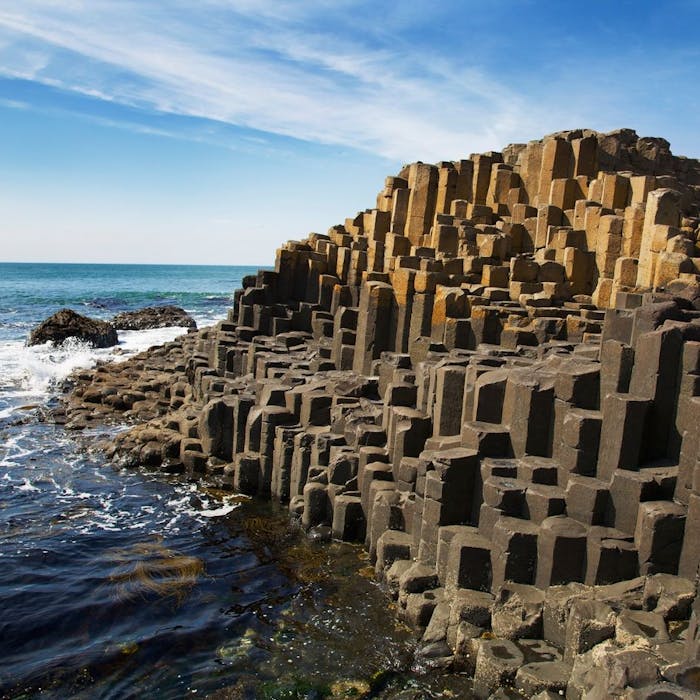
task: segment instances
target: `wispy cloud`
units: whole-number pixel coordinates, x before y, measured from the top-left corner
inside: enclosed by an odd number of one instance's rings
[[[393,159],[438,158],[466,149],[490,148],[512,136],[516,122],[522,129],[524,113],[534,120],[537,111],[532,104],[524,110],[524,99],[478,69],[446,60],[438,55],[415,55],[396,37],[367,43],[348,33],[352,2],[265,2],[249,0],[204,0],[192,11],[191,3],[173,2],[161,7],[152,3],[130,2],[25,0],[19,7],[0,9],[0,71],[5,75],[29,79],[67,90],[141,108],[214,120],[305,140],[371,150]],[[319,12],[330,22],[323,32],[318,24]]]
[[[0,98],[0,105],[6,108],[18,110],[27,110],[31,109],[31,105],[24,101],[4,98]]]
[[[562,89],[561,99],[543,102],[540,94],[508,84],[507,79],[480,65],[477,42],[465,40],[464,46],[416,45],[406,30],[437,18],[449,22],[449,11],[433,10],[426,20],[424,3],[406,0],[398,7],[355,0],[218,0],[151,2],[140,0],[24,0],[12,8],[0,7],[0,74],[33,80],[65,90],[142,109],[206,119],[324,144],[334,144],[375,152],[392,159],[437,159],[490,148],[562,127],[588,125],[595,109],[585,106],[585,94],[595,94],[590,88]],[[477,4],[469,3],[477,21]]]

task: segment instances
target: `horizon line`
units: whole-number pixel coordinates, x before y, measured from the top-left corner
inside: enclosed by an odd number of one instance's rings
[[[6,261],[0,260],[0,265],[102,265],[107,266],[111,265],[130,266],[180,266],[203,267],[251,267],[266,268],[274,266],[269,264],[249,263],[234,264],[232,263],[186,263],[166,262],[162,263],[146,262],[79,262],[73,261],[69,262],[63,261]]]

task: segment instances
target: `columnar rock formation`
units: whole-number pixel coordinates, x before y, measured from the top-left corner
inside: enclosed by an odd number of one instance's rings
[[[414,163],[387,180],[374,208],[278,251],[275,269],[244,280],[227,321],[116,368],[84,374],[67,408],[69,424],[77,428],[116,410],[151,421],[120,435],[110,452],[137,463],[160,464],[171,471],[210,472],[232,489],[287,501],[306,527],[329,526],[334,537],[364,543],[406,620],[424,629],[425,656],[471,670],[479,697],[513,682],[525,696],[566,689],[567,697],[631,697],[629,687],[664,685],[683,697],[700,638],[693,625],[683,641],[674,636],[691,613],[700,562],[700,218],[700,162],[672,156],[668,143],[623,130],[609,134],[573,130],[456,162]],[[137,401],[126,400],[125,387],[139,387]]]

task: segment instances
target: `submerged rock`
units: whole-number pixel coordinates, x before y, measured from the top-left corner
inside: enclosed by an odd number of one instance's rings
[[[64,308],[44,321],[31,331],[28,341],[28,345],[42,344],[50,341],[59,344],[69,338],[75,338],[89,343],[95,347],[101,348],[116,345],[118,341],[116,329],[107,322],[83,316],[68,308]]]
[[[168,327],[175,327],[196,328],[196,321],[183,309],[173,305],[148,307],[134,311],[123,312],[116,315],[111,322],[112,326],[119,330],[139,330]]]

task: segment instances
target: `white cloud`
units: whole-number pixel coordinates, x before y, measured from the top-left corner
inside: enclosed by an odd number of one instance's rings
[[[437,159],[502,145],[533,122],[538,110],[531,104],[523,110],[524,99],[476,69],[433,55],[415,55],[399,41],[385,41],[367,46],[338,24],[322,31],[315,16],[319,13],[338,22],[346,22],[349,2],[264,2],[249,0],[207,0],[192,11],[190,3],[172,2],[167,7],[152,3],[131,2],[26,0],[14,9],[0,8],[0,71],[7,76],[20,76],[79,93],[134,106],[213,120],[310,141],[360,148],[398,160]]]
[[[31,105],[27,102],[19,100],[0,98],[0,105],[7,108],[11,109],[20,110],[26,110],[31,109]]]
[[[319,143],[339,145],[370,151],[395,160],[436,160],[499,147],[562,128],[605,124],[600,87],[553,75],[543,76],[541,89],[532,90],[534,81],[517,89],[479,65],[479,44],[466,38],[463,46],[415,46],[404,29],[433,19],[437,9],[426,19],[424,3],[407,0],[382,17],[382,6],[362,0],[203,0],[196,3],[174,0],[163,2],[137,0],[25,0],[11,9],[0,7],[0,74],[30,79],[69,91],[143,109],[207,119]],[[606,87],[608,94],[622,94],[618,84]]]

